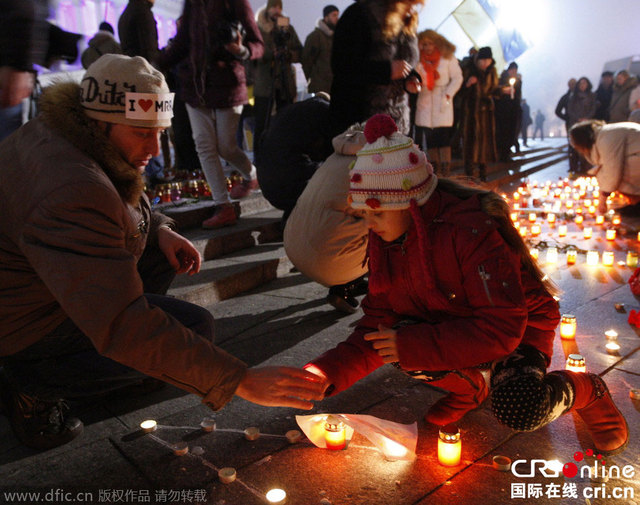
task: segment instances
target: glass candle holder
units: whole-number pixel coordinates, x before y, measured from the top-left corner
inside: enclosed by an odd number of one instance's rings
[[[536,248],[532,248],[531,250],[530,248],[530,253],[531,257],[537,260],[539,257],[539,250]]]
[[[556,219],[556,215],[553,213],[548,213],[547,215],[547,219],[548,223],[552,224],[555,223]]]
[[[614,226],[619,226],[621,223],[621,219],[620,215],[614,214],[611,221]]]
[[[575,223],[579,225],[583,223],[584,219],[582,215],[581,214],[577,214],[575,218]]]
[[[337,416],[331,415],[326,417],[325,426],[325,441],[327,449],[332,450],[343,450],[346,446],[346,430],[344,424]]]
[[[517,212],[512,212],[510,215],[511,220],[514,222],[518,221],[519,215],[519,213]]]
[[[561,318],[560,327],[560,335],[562,339],[569,340],[575,339],[576,332],[577,328],[577,321],[575,316],[571,314],[563,314]]]
[[[586,364],[585,360],[583,356],[579,354],[570,354],[567,359],[566,364],[566,370],[577,372],[586,373]]]
[[[531,227],[531,234],[532,236],[536,236],[540,235],[541,231],[541,227],[540,224],[534,223]]]
[[[628,267],[632,268],[636,268],[638,265],[638,253],[634,251],[628,251],[626,257],[626,263]]]
[[[438,461],[444,466],[456,466],[460,464],[461,458],[461,439],[459,429],[454,425],[450,424],[441,428],[439,431],[438,444]]]
[[[604,252],[603,253],[602,260],[602,264],[605,266],[613,266],[614,262],[614,253],[611,251],[606,251]]]
[[[590,227],[585,227],[583,231],[583,235],[584,239],[590,239],[592,236],[592,228]]]
[[[567,265],[573,265],[576,263],[577,259],[577,250],[573,248],[571,248],[567,250],[566,257]]]
[[[588,266],[597,266],[599,263],[599,255],[598,251],[592,250],[591,250],[587,252],[586,262]]]
[[[528,232],[528,228],[525,226],[520,226],[519,231],[519,232],[522,237],[526,237]]]
[[[605,237],[606,235],[606,240],[610,241],[614,241],[616,238],[616,229],[610,228],[612,229],[607,229],[606,232]]]
[[[528,216],[528,221],[532,223],[536,222],[537,218],[537,214],[533,212],[530,212]]]
[[[557,263],[558,256],[558,252],[556,247],[549,247],[547,250],[546,258],[546,262],[550,264],[553,264]]]
[[[597,215],[595,221],[597,225],[603,225],[604,223],[604,216],[602,215]]]
[[[567,235],[568,229],[567,225],[560,225],[558,228],[558,236],[560,237],[564,237]]]

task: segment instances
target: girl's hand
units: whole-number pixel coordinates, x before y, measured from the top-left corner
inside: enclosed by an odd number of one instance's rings
[[[378,331],[369,333],[364,335],[364,339],[368,341],[372,341],[372,345],[382,359],[384,363],[391,363],[399,361],[397,346],[396,342],[397,334],[396,330],[385,327],[381,325],[378,325]]]

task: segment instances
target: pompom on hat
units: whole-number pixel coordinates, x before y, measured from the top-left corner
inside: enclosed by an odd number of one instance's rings
[[[425,203],[432,194],[437,182],[432,166],[427,160],[425,155],[414,143],[412,139],[398,132],[396,124],[391,117],[385,114],[373,115],[366,123],[364,133],[367,143],[357,154],[357,159],[350,173],[350,187],[349,198],[351,207],[355,209],[376,210],[401,210],[410,208],[412,200],[419,206]]]
[[[111,123],[122,124],[136,127],[159,128],[170,127],[173,115],[173,103],[174,93],[171,93],[162,73],[155,69],[142,57],[132,57],[115,54],[105,54],[89,66],[82,79],[80,101],[86,115],[91,118]]]

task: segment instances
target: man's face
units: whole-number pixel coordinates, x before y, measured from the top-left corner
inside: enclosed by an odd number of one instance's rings
[[[268,18],[275,22],[277,18],[281,16],[282,14],[282,8],[278,5],[270,7],[267,11],[267,14]]]
[[[616,83],[620,86],[624,85],[627,79],[627,77],[625,74],[621,73],[616,75]]]
[[[137,127],[119,124],[112,124],[109,134],[109,140],[116,149],[127,162],[142,173],[151,158],[158,155],[160,151],[160,135],[164,130],[164,128],[151,128]]]
[[[335,28],[337,24],[339,17],[339,11],[334,11],[332,12],[326,16],[324,18],[325,23],[331,28]]]

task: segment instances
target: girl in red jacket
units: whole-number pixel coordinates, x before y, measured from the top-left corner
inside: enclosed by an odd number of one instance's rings
[[[559,314],[553,286],[544,278],[510,219],[507,204],[495,193],[466,187],[447,179],[438,180],[426,158],[407,136],[401,135],[389,115],[373,115],[364,128],[367,143],[358,154],[350,179],[351,207],[363,210],[369,227],[369,291],[362,304],[364,315],[348,339],[306,366],[329,380],[328,395],[344,390],[385,363],[391,363],[412,376],[451,392],[430,407],[425,420],[440,425],[455,422],[486,399],[489,389],[482,372],[490,379],[493,412],[500,422],[518,431],[532,431],[575,408],[588,427],[596,447],[602,453],[620,450],[627,444],[628,432],[625,419],[615,406],[603,381],[597,375],[564,371],[545,373],[550,361]]]

